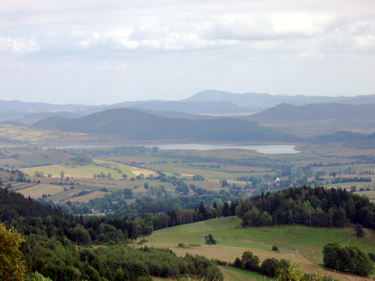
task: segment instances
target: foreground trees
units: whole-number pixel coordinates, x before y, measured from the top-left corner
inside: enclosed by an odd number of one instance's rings
[[[21,244],[24,240],[18,232],[13,229],[7,229],[4,224],[0,223],[0,280],[6,281],[17,280],[23,280],[23,275],[25,270],[25,266],[23,260],[23,256],[19,248]]]

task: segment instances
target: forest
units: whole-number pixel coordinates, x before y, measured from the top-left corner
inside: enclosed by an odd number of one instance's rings
[[[311,187],[306,186],[298,188],[290,188],[280,192],[263,194],[257,198],[240,201],[236,209],[236,215],[240,217],[243,221],[243,226],[262,226],[284,224],[282,225],[295,224],[303,224],[308,226],[329,227],[343,227],[346,223],[359,224],[366,228],[375,229],[375,206],[367,198],[354,194],[343,189],[330,189],[322,187]]]
[[[211,261],[204,257],[188,255],[182,258],[177,256],[171,251],[167,249],[158,249],[143,247],[135,249],[126,245],[141,235],[149,235],[152,231],[153,225],[148,223],[146,219],[111,218],[106,217],[87,219],[65,214],[57,208],[49,205],[42,205],[34,200],[25,198],[19,194],[0,187],[0,217],[7,228],[14,227],[18,233],[22,234],[25,240],[20,247],[24,257],[24,263],[27,277],[36,272],[55,280],[151,280],[149,276],[156,276],[171,278],[188,275],[205,277],[209,280],[222,280],[222,276],[215,262]],[[7,237],[6,232],[0,234],[0,239]],[[100,246],[92,249],[92,245]],[[4,267],[1,272],[8,270]]]

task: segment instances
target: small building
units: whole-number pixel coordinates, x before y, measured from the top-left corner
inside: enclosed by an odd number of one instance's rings
[[[187,194],[188,196],[192,196],[196,195],[196,194],[191,188]]]

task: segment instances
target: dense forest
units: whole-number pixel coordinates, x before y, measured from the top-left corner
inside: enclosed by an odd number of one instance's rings
[[[305,186],[298,188],[291,188],[279,192],[263,194],[258,197],[239,202],[239,204],[236,208],[236,215],[243,219],[242,226],[265,226],[283,224],[302,224],[310,226],[329,227],[342,227],[347,223],[359,224],[367,228],[375,229],[375,206],[370,202],[368,198],[362,197],[342,189],[336,189],[320,187],[314,188]]]
[[[157,276],[175,278],[180,276],[191,275],[201,277],[205,276],[209,280],[222,280],[222,276],[215,263],[203,257],[187,255],[183,258],[179,258],[169,250],[165,249],[141,248],[137,250],[126,245],[140,235],[147,235],[152,233],[153,225],[149,218],[130,220],[126,217],[104,217],[87,219],[65,214],[58,208],[40,204],[17,193],[0,188],[0,218],[7,228],[13,227],[24,236],[25,240],[21,247],[25,262],[25,267],[28,274],[38,272],[45,276],[55,280],[137,280],[141,277],[145,280],[150,280],[150,276]],[[90,248],[92,245],[104,245],[101,247]]]

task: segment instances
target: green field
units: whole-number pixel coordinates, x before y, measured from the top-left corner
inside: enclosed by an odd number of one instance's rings
[[[324,245],[331,242],[335,242],[353,245],[358,247],[365,252],[375,252],[375,245],[373,237],[360,239],[356,238],[353,231],[349,231],[337,229],[318,228],[302,226],[260,227],[262,228],[241,228],[241,221],[234,217],[229,217],[225,218],[221,218],[159,230],[154,232],[149,239],[152,244],[176,243],[204,244],[204,236],[211,233],[218,242],[220,246],[225,246],[246,248],[250,248],[256,250],[271,250],[272,246],[277,246],[281,253],[293,253],[297,252],[303,255],[313,262],[318,263],[322,263],[322,252]]]

